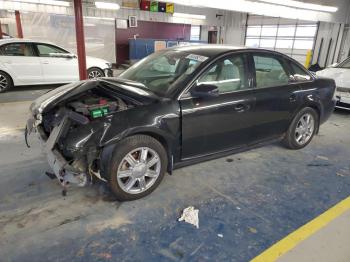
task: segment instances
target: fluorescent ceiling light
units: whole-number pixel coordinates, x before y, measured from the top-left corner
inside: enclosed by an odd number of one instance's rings
[[[119,4],[115,3],[99,2],[95,2],[95,6],[98,8],[103,9],[118,10],[120,9],[120,8]]]
[[[173,13],[174,18],[175,17],[182,18],[194,19],[198,19],[205,20],[206,18],[206,16],[204,15],[191,14],[183,13],[175,13],[177,12]]]
[[[68,7],[70,6],[70,3],[66,1],[50,0],[14,0],[14,2],[16,2],[30,3],[39,4],[52,5]]]
[[[335,12],[339,9],[337,7],[331,6],[321,5],[309,3],[302,2],[291,0],[259,0],[259,1],[276,4],[286,6],[304,9],[314,10],[318,11],[331,12]]]

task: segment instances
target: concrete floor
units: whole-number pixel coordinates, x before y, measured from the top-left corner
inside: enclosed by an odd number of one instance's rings
[[[176,170],[172,176],[167,175],[160,186],[149,196],[138,201],[118,203],[102,183],[84,188],[70,188],[66,197],[61,196],[61,189],[57,181],[51,180],[44,174],[49,168],[38,141],[32,138],[30,150],[24,146],[23,129],[29,104],[25,99],[39,94],[27,89],[0,95],[0,253],[1,261],[169,261],[248,261],[287,235],[350,195],[350,113],[342,111],[335,112],[329,121],[321,127],[320,133],[306,149],[296,151],[288,150],[277,144]],[[331,261],[350,261],[349,249],[350,237],[345,228],[350,228],[349,211],[281,257],[281,261]],[[184,208],[191,205],[199,209],[199,229],[177,220]],[[8,103],[3,102],[18,100],[22,102]]]

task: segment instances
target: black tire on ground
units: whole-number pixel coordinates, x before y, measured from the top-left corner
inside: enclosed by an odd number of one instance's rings
[[[309,144],[310,143],[318,128],[319,122],[319,116],[317,112],[312,108],[308,107],[305,107],[297,113],[290,125],[286,134],[284,138],[283,142],[286,147],[290,149],[294,149],[294,150],[303,148]],[[297,142],[296,131],[299,121],[306,115],[311,115],[314,121],[313,129],[312,133],[310,137],[306,142],[301,144]]]
[[[11,77],[6,73],[2,71],[0,71],[0,93],[3,92],[5,92],[13,87],[13,82]]]
[[[105,75],[103,71],[104,70],[102,70],[98,68],[94,67],[87,70],[88,75],[88,79],[95,79],[100,77],[104,77]]]
[[[168,162],[167,155],[166,151],[160,142],[152,137],[145,135],[135,135],[126,138],[118,143],[115,148],[111,160],[108,174],[106,174],[109,185],[112,191],[118,200],[122,201],[126,201],[135,200],[143,197],[149,194],[156,189],[161,182],[165,174]],[[118,173],[118,169],[125,156],[130,152],[137,148],[141,148],[146,147],[151,149],[155,151],[158,155],[160,160],[160,172],[158,176],[153,185],[144,191],[139,193],[135,193],[131,194],[122,189],[118,182],[117,173]]]

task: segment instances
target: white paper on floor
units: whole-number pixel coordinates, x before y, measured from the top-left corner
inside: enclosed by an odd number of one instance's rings
[[[198,216],[199,210],[194,208],[193,206],[189,206],[183,210],[182,216],[177,220],[180,221],[184,221],[193,225],[199,228],[199,218]]]

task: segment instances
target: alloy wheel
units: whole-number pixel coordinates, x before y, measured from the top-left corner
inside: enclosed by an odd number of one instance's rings
[[[88,75],[89,80],[90,79],[94,79],[102,77],[102,74],[97,70],[91,70]]]
[[[0,90],[3,90],[7,88],[8,87],[8,83],[9,84],[7,79],[4,75],[0,74]]]
[[[141,147],[133,150],[128,153],[122,160],[119,165],[117,173],[117,178],[118,184],[123,191],[130,194],[138,194],[143,192],[149,189],[156,181],[160,174],[161,168],[161,160],[158,154],[153,149],[146,147]]]
[[[309,113],[304,113],[306,114],[302,115],[298,122],[296,126],[295,133],[295,140],[299,145],[303,145],[307,143],[311,138],[313,134],[315,126],[315,121],[313,115]]]

